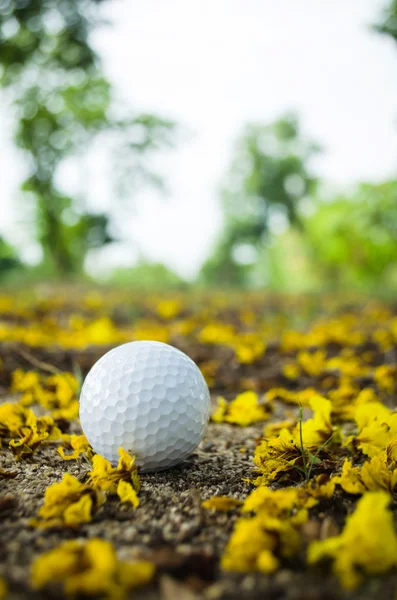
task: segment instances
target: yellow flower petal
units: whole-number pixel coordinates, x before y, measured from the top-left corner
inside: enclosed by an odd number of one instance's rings
[[[35,589],[40,589],[52,582],[62,583],[66,594],[73,595],[100,596],[109,600],[122,600],[129,589],[147,584],[153,578],[155,571],[154,565],[146,561],[131,563],[118,560],[115,550],[109,542],[95,537],[87,541],[66,541],[56,548],[39,556],[33,563],[31,578],[32,584]]]
[[[139,505],[139,499],[137,493],[130,483],[120,480],[117,487],[117,493],[120,499],[123,503],[129,502],[136,509]]]
[[[350,589],[357,587],[361,580],[360,572],[364,571],[370,574],[378,574],[386,572],[392,567],[397,565],[397,536],[394,529],[393,514],[388,508],[391,498],[389,494],[379,490],[379,492],[367,492],[360,500],[354,513],[347,518],[345,527],[339,536],[329,538],[322,541],[315,541],[310,544],[308,551],[308,561],[310,565],[326,558],[333,558],[333,569],[345,588]]]
[[[231,497],[223,496],[216,496],[202,502],[202,506],[206,509],[210,509],[227,512],[241,505],[242,501]]]

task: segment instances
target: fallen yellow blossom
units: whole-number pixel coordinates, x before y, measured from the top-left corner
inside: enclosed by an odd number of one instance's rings
[[[242,512],[249,512],[264,513],[268,516],[282,518],[291,518],[294,522],[298,521],[303,522],[307,519],[307,511],[303,512],[302,511],[315,505],[318,502],[306,492],[303,488],[291,487],[274,490],[264,486],[261,486],[251,492],[244,502]]]
[[[206,509],[212,509],[220,511],[224,511],[226,512],[231,510],[242,505],[242,501],[231,497],[223,496],[215,496],[211,498],[202,502],[202,506]]]
[[[342,377],[339,382],[339,387],[328,392],[328,397],[332,403],[332,414],[341,421],[354,420],[358,408],[364,404],[373,403],[377,403],[378,399],[375,392],[372,388],[365,388],[361,390],[356,386],[351,378],[347,377]]]
[[[47,416],[36,418],[31,410],[24,426],[20,428],[20,438],[10,440],[9,447],[18,459],[31,454],[45,441],[57,441],[65,438],[66,436],[56,427],[52,418]]]
[[[12,392],[33,392],[40,384],[40,376],[38,372],[34,371],[28,371],[26,372],[21,369],[17,369],[11,373],[11,386],[10,388]]]
[[[54,417],[57,418],[63,417],[72,419],[78,417],[78,401],[76,397],[78,389],[78,383],[75,377],[71,373],[66,372],[48,376],[43,376],[34,371],[24,371],[17,369],[12,374],[11,391],[16,392],[22,392],[20,403],[25,406],[35,403],[38,403],[46,409],[52,411]]]
[[[352,436],[346,440],[346,445],[353,442],[354,446],[370,457],[374,457],[387,447],[387,446],[397,434],[397,413],[393,413],[385,406],[379,402],[369,402],[358,407],[354,417],[358,428],[358,432],[356,436]]]
[[[241,518],[237,521],[232,535],[228,543],[221,561],[222,567],[227,570],[238,571],[252,571],[256,570],[268,573],[275,571],[279,565],[279,557],[293,557],[299,549],[301,544],[298,528],[308,520],[308,509],[316,504],[317,500],[311,496],[307,489],[294,487],[275,490],[265,487],[259,487],[250,494],[243,503],[242,511],[246,513],[257,513],[251,518]],[[234,500],[228,497],[224,500]]]
[[[76,435],[72,434],[68,442],[74,451],[74,452],[70,454],[66,454],[63,447],[58,448],[58,452],[64,460],[72,460],[76,459],[83,453],[85,453],[88,459],[92,459],[93,451],[87,439],[84,435]]]
[[[342,376],[349,377],[358,377],[367,375],[370,370],[368,366],[364,364],[358,356],[352,355],[350,349],[345,349],[341,354],[326,361],[326,370],[337,370]]]
[[[266,349],[266,345],[261,336],[254,333],[245,333],[236,335],[232,345],[235,351],[236,357],[239,362],[243,364],[249,364],[254,362],[263,355]]]
[[[20,459],[27,455],[31,455],[43,442],[59,440],[68,438],[56,426],[52,417],[48,416],[40,417],[36,417],[32,410],[24,407],[18,404],[5,403],[0,406],[0,439],[10,439],[9,446],[12,452]]]
[[[74,540],[65,542],[56,548],[39,556],[33,563],[31,573],[31,581],[34,589],[40,589],[51,583],[62,583],[65,594],[70,595],[98,596],[112,600],[123,600],[130,589],[148,584],[154,577],[155,569],[154,565],[147,561],[142,561],[131,563],[119,560],[111,543],[97,538],[93,538],[87,541]]]
[[[381,365],[375,369],[374,374],[374,378],[377,384],[380,389],[385,391],[390,394],[394,393],[397,388],[397,364],[392,365]]]
[[[309,419],[302,424],[302,434],[303,444],[305,448],[313,449],[325,443],[333,434],[333,428],[331,418],[332,405],[330,401],[318,395],[310,399],[310,405],[314,413],[313,418]],[[295,429],[296,437],[298,432]],[[298,425],[296,429],[300,426]]]
[[[297,355],[297,359],[298,363],[308,375],[313,376],[318,376],[325,370],[326,366],[326,352],[322,350],[319,350],[311,353],[304,351],[300,351]]]
[[[254,485],[266,485],[278,479],[280,475],[296,468],[302,469],[303,457],[308,465],[310,454],[326,444],[335,433],[330,417],[332,408],[331,402],[320,396],[316,396],[309,401],[315,415],[301,424],[299,423],[291,430],[286,428],[281,430],[278,436],[265,437],[255,450],[254,462],[262,475],[254,481]],[[338,436],[335,434],[335,442],[338,442]]]
[[[131,484],[125,481],[120,480],[117,487],[117,493],[122,503],[130,503],[136,509],[139,505],[139,499],[136,491]]]
[[[35,527],[47,528],[57,526],[75,526],[85,523],[90,522],[92,517],[92,510],[94,506],[100,506],[104,501],[103,494],[97,492],[91,489],[85,484],[81,483],[71,474],[65,473],[61,482],[52,484],[45,490],[44,503],[38,512],[39,520],[32,520],[31,525]]]
[[[0,405],[0,438],[8,438],[17,435],[21,427],[25,424],[27,415],[26,409],[18,404],[14,404],[7,402]]]
[[[177,316],[181,311],[183,307],[182,303],[180,299],[175,298],[175,299],[160,300],[155,308],[156,312],[160,316],[164,319],[171,319]]]
[[[340,535],[311,543],[308,549],[308,561],[310,565],[327,558],[333,559],[333,571],[339,578],[343,586],[347,589],[354,589],[361,583],[362,579],[361,571],[371,575],[384,573],[397,564],[397,536],[394,529],[392,512],[388,509],[391,499],[390,495],[382,491],[368,492],[359,500],[355,512],[347,518],[345,527]]]
[[[272,400],[281,400],[286,403],[294,404],[304,406],[310,406],[310,400],[319,394],[314,388],[307,388],[303,390],[298,391],[294,391],[283,388],[272,388],[266,392],[266,398],[271,401]]]
[[[281,431],[281,430],[286,429],[290,431],[294,428],[296,422],[289,419],[285,420],[268,424],[264,427],[264,439],[272,438],[276,437]]]
[[[295,556],[300,547],[300,536],[297,530],[288,520],[275,518],[262,514],[250,518],[242,518],[237,521],[232,535],[227,545],[221,560],[222,569],[233,571],[261,571],[267,573],[275,572],[279,565],[279,560],[275,553],[285,557]]]
[[[131,457],[126,451],[121,448],[119,450],[120,458],[117,467],[113,467],[105,458],[99,455],[94,455],[93,460],[93,466],[92,470],[89,474],[88,485],[95,489],[114,494],[118,494],[118,485],[121,480],[131,484],[137,494],[140,489],[140,482],[138,472],[135,463],[135,457]]]
[[[298,377],[300,376],[301,372],[301,368],[295,363],[288,363],[282,366],[282,374],[288,379],[294,380],[299,378]]]
[[[259,570],[259,567],[264,567],[264,572],[269,573],[274,572],[278,567],[280,561],[272,554],[277,545],[277,538],[262,528],[259,518],[250,519],[246,518],[237,521],[232,535],[228,543],[224,554],[221,560],[222,569],[242,572]]]
[[[342,470],[341,475],[334,478],[347,493],[356,494],[361,494],[367,491],[383,490],[392,493],[397,484],[397,437],[387,446],[386,450],[376,455],[361,466],[353,467],[351,461],[346,458]]]
[[[212,420],[218,423],[225,422],[238,425],[244,427],[269,418],[269,407],[259,403],[258,396],[254,391],[247,391],[238,395],[234,400],[229,403],[222,398],[218,398],[218,405],[212,416]]]
[[[281,335],[281,350],[284,352],[296,351],[306,346],[306,335],[298,331],[290,330],[284,330]]]
[[[254,482],[255,485],[266,485],[278,479],[281,474],[292,470],[297,462],[302,457],[299,446],[296,442],[292,433],[287,429],[282,429],[278,436],[271,437],[267,439],[263,439],[261,443],[256,447],[254,455],[254,462],[258,469],[261,475]]]
[[[337,478],[335,477],[331,478],[325,474],[321,474],[307,482],[303,488],[309,495],[310,499],[325,498],[330,498],[333,496],[337,482]]]
[[[199,333],[198,338],[200,342],[210,344],[230,345],[234,341],[235,331],[232,325],[218,322],[220,323],[210,323],[204,326]]]

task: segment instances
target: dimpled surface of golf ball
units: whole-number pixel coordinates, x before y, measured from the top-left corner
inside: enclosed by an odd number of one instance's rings
[[[210,399],[208,388],[199,368],[187,355],[175,348],[163,343],[151,341],[135,341],[114,348],[99,359],[87,375],[82,388],[80,400],[80,418],[83,431],[94,450],[114,464],[118,461],[120,447],[137,457],[137,463],[143,471],[163,470],[177,464],[194,451],[204,435],[209,415]]]

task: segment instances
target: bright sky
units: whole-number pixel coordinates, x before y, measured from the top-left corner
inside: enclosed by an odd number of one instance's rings
[[[221,221],[218,199],[219,185],[230,161],[233,141],[247,121],[271,121],[287,110],[295,110],[300,114],[304,131],[327,150],[315,162],[316,172],[335,185],[349,185],[360,180],[378,180],[395,174],[397,151],[397,48],[392,41],[371,31],[369,26],[378,21],[385,0],[240,0],[147,0],[143,3],[132,3],[128,0],[112,0],[105,4],[105,14],[114,24],[95,34],[94,43],[103,58],[104,69],[122,98],[134,109],[158,113],[175,119],[191,133],[175,149],[156,162],[168,179],[170,195],[161,199],[152,192],[145,192],[120,213],[118,228],[128,241],[109,251],[104,250],[90,262],[96,273],[113,264],[130,264],[137,255],[137,246],[150,259],[167,263],[184,276],[194,275],[214,243]],[[81,165],[69,165],[60,175],[60,183],[69,189],[88,192],[92,206],[108,209],[115,204],[97,154]],[[7,158],[2,179],[6,209],[0,227],[10,240],[22,240],[18,227],[20,216],[15,196],[21,174],[20,159],[8,142],[9,130],[0,133],[0,143],[7,148]],[[26,254],[34,255],[34,247],[26,246]]]

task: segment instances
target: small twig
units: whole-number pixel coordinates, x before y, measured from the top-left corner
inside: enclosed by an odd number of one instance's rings
[[[63,371],[52,365],[36,358],[27,351],[17,347],[13,347],[14,352],[21,356],[28,362],[35,367],[44,371],[54,374],[61,374]]]

